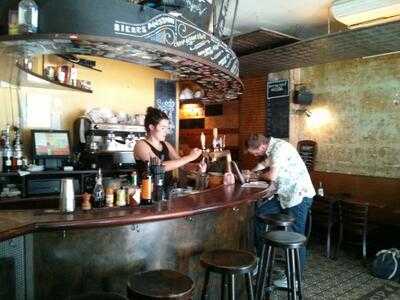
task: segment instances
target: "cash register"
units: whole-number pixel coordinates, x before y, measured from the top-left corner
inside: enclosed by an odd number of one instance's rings
[[[27,196],[37,196],[49,194],[56,194],[60,192],[61,179],[68,175],[68,172],[64,172],[64,166],[68,165],[71,157],[71,148],[69,132],[68,130],[32,130],[32,157],[36,165],[44,165],[44,171],[40,172],[31,172],[30,175],[26,176],[26,192]],[[79,180],[74,177],[74,183],[75,191],[79,193]]]

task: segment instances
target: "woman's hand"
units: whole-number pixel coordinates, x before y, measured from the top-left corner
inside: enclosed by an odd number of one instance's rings
[[[201,173],[203,174],[207,172],[207,162],[206,164],[205,159],[203,156],[203,158],[199,164],[198,165],[200,173]]]
[[[190,159],[190,161],[193,161],[197,159],[202,154],[202,150],[198,149],[199,148],[196,148],[192,149],[189,155],[188,155]]]

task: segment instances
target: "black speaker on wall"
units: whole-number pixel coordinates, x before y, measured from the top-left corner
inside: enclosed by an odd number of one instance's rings
[[[306,89],[303,88],[295,91],[294,92],[293,99],[293,103],[297,104],[306,105],[311,105],[311,104],[313,100],[313,96],[312,92]]]

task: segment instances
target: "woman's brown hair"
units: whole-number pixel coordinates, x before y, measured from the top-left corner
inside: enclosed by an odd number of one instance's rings
[[[148,107],[147,110],[144,123],[146,131],[149,132],[150,128],[149,127],[150,125],[157,126],[160,121],[164,119],[169,120],[167,114],[160,110],[156,108],[152,107]]]

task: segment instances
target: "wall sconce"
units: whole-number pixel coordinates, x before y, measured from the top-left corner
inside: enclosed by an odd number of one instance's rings
[[[295,110],[295,114],[302,115],[304,114],[305,115],[310,118],[312,116],[312,112],[305,108],[301,109],[297,109]]]
[[[323,126],[329,123],[333,120],[331,113],[327,108],[320,107],[320,108],[313,109],[312,114],[311,111],[308,120],[307,118],[307,123],[310,127],[314,128]]]

